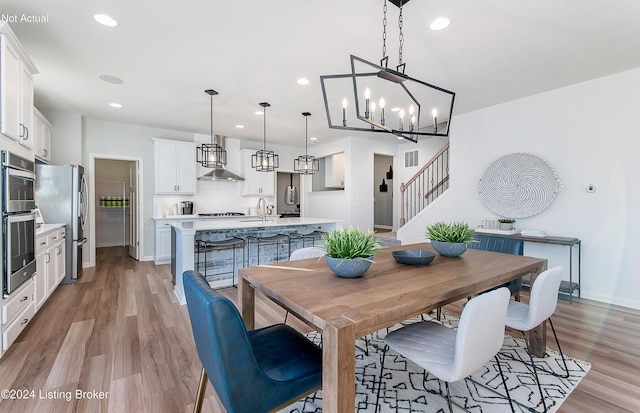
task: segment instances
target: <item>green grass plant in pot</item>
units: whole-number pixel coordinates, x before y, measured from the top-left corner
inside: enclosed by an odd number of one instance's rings
[[[329,268],[340,277],[351,278],[361,277],[369,268],[373,262],[373,255],[377,254],[382,247],[371,231],[364,231],[357,228],[348,227],[346,228],[336,228],[324,234],[323,238],[324,242],[324,246],[318,247],[324,250],[326,254],[324,258]]]
[[[457,257],[463,254],[467,249],[467,244],[471,242],[476,242],[474,237],[475,232],[466,222],[454,222],[448,223],[441,221],[427,227],[426,232],[426,237],[431,240],[432,247],[441,255],[449,257]]]
[[[499,229],[502,230],[508,230],[506,231],[512,230],[516,221],[515,219],[511,218],[500,218],[499,220],[498,218],[499,225]]]

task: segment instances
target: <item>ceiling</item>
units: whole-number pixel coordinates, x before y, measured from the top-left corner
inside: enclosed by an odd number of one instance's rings
[[[10,24],[40,72],[35,78],[35,101],[40,110],[74,111],[87,117],[204,134],[210,133],[210,98],[203,90],[212,88],[220,93],[214,97],[214,133],[245,140],[263,140],[263,118],[253,112],[262,110],[258,103],[267,101],[267,141],[273,143],[304,146],[305,123],[301,112],[310,111],[309,134],[323,143],[345,135],[343,131],[328,128],[324,110],[319,75],[348,73],[350,53],[376,63],[382,58],[382,0],[286,0],[255,1],[139,0],[80,1],[76,0],[2,0],[1,15],[45,15],[47,22]],[[640,0],[413,0],[404,6],[403,28],[404,42],[403,59],[409,76],[456,92],[455,115],[640,66]],[[392,68],[398,61],[398,9],[389,3],[387,31],[387,54]],[[120,23],[112,29],[96,23],[92,17],[96,13],[108,13]],[[430,21],[442,15],[451,19],[450,27],[438,32],[428,29]],[[123,78],[124,84],[116,85],[99,80],[100,74]],[[296,82],[301,76],[311,81],[304,87]],[[112,101],[123,105],[118,109],[108,106]]]

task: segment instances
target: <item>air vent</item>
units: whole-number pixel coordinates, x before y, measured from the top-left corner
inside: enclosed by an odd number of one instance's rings
[[[413,150],[415,151],[409,151],[404,153],[404,166],[407,167],[414,167],[418,166],[418,150]]]

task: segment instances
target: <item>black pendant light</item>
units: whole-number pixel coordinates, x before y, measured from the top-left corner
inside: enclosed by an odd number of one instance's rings
[[[298,158],[294,160],[294,171],[300,174],[313,174],[319,171],[319,160],[312,156],[308,155],[308,117],[312,114],[309,112],[303,112],[302,114],[305,118],[305,155],[298,156]]]
[[[410,0],[390,0],[399,10],[399,62],[395,70],[388,67],[388,57],[386,53],[386,44],[387,0],[383,7],[383,37],[382,58],[379,65],[353,55],[350,56],[351,73],[320,76],[323,97],[329,128],[357,131],[390,133],[416,143],[419,136],[448,136],[450,123],[453,111],[455,93],[434,85],[411,77],[405,74],[405,64],[403,60],[403,6]],[[398,113],[390,120],[390,112],[385,113],[385,105]],[[378,111],[375,110],[378,101]]]
[[[274,170],[279,167],[279,156],[272,151],[266,149],[266,108],[271,106],[268,102],[263,102],[259,105],[263,107],[263,118],[264,124],[263,128],[264,132],[263,145],[263,149],[256,152],[252,157],[252,168],[256,168],[256,171],[263,172],[270,172]]]
[[[209,89],[204,92],[210,95],[210,104],[211,110],[210,123],[211,143],[207,144],[203,144],[200,146],[196,147],[196,161],[204,167],[211,168],[222,168],[227,163],[226,152],[222,146],[216,142],[214,144],[213,125],[213,96],[219,93],[212,89]]]

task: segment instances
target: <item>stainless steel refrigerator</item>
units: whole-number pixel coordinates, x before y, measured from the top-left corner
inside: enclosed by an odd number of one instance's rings
[[[82,247],[87,241],[84,232],[88,214],[88,188],[83,166],[77,165],[56,165],[36,164],[36,178],[35,201],[39,208],[45,223],[62,223],[66,225],[66,274],[62,284],[74,283],[82,276]]]

